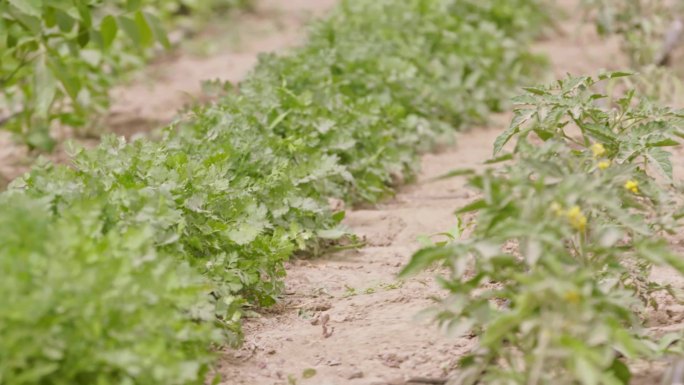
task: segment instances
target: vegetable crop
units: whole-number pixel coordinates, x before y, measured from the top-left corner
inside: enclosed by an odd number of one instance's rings
[[[248,0],[221,2],[130,0],[103,1],[95,0],[7,0],[0,3],[0,126],[9,131],[31,148],[49,151],[56,144],[50,133],[56,123],[72,128],[93,127],[92,120],[105,111],[109,104],[108,90],[128,71],[141,65],[150,55],[155,46],[171,47],[166,32],[168,27],[174,28],[182,11],[206,13],[209,8],[247,6]]]
[[[625,73],[608,73],[596,79],[589,77],[569,78],[547,87],[527,88],[528,92],[514,100],[520,105],[510,127],[495,142],[495,161],[513,161],[500,168],[472,174],[468,182],[482,197],[459,210],[459,214],[473,213],[471,235],[419,251],[403,272],[406,276],[438,262],[448,267],[449,275],[439,279],[450,294],[437,311],[437,319],[456,333],[472,333],[479,338],[476,348],[461,360],[455,384],[629,384],[631,376],[630,364],[637,360],[652,360],[669,353],[681,353],[678,334],[666,335],[651,332],[646,326],[649,310],[660,306],[659,296],[680,294],[672,287],[654,282],[650,275],[652,266],[666,267],[684,275],[684,265],[666,240],[679,226],[681,203],[672,184],[672,166],[667,148],[680,144],[684,114],[637,98],[632,90],[614,101],[597,91],[600,83],[623,77]],[[517,139],[512,153],[499,155],[511,139]]]
[[[0,384],[124,383],[149,385],[200,383],[208,364],[207,351],[219,331],[224,343],[240,343],[240,319],[245,307],[269,306],[277,300],[284,274],[283,262],[298,252],[315,252],[346,233],[337,227],[345,213],[330,211],[328,199],[335,196],[350,203],[374,202],[391,194],[393,185],[414,175],[418,154],[457,131],[483,121],[489,112],[502,109],[510,92],[544,66],[544,61],[529,52],[528,43],[546,16],[543,5],[535,0],[346,0],[327,19],[314,25],[307,44],[285,56],[265,55],[258,66],[238,88],[214,105],[197,108],[166,129],[161,140],[105,138],[96,150],[74,148],[70,166],[44,163],[12,184],[9,192],[2,195],[2,228],[0,252],[3,267],[0,283],[0,299],[13,301],[0,312],[0,352],[21,359],[0,361]],[[50,344],[29,336],[19,342],[8,336],[24,335],[28,320],[35,336],[50,335]],[[35,297],[46,310],[44,317],[30,306]],[[64,267],[53,271],[48,267],[63,260]],[[199,284],[187,265],[203,276]],[[42,368],[29,376],[21,377],[33,367]],[[43,242],[30,246],[36,236]]]

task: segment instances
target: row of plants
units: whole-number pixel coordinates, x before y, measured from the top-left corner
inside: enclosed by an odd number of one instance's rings
[[[32,148],[48,151],[56,144],[50,133],[55,124],[76,128],[92,128],[98,117],[106,111],[109,105],[109,91],[128,71],[139,67],[149,59],[158,47],[171,48],[166,30],[178,28],[190,15],[202,16],[210,12],[250,6],[249,0],[176,1],[142,0],[119,0],[113,1],[81,0],[50,1],[46,0],[8,0],[0,3],[0,127],[13,133],[18,140]]]
[[[680,67],[682,55],[681,45],[684,40],[684,8],[680,2],[664,0],[583,0],[581,4],[587,20],[593,21],[599,35],[603,37],[617,37],[622,52],[629,61],[630,67],[640,72],[640,76],[633,80],[633,86],[646,96],[675,106],[684,94],[684,90],[681,85],[681,76],[684,75]]]
[[[164,130],[161,140],[107,138],[95,149],[72,148],[69,166],[42,163],[0,195],[0,384],[198,384],[204,381],[215,346],[240,343],[240,320],[247,310],[275,303],[282,288],[284,261],[298,253],[314,254],[347,234],[338,226],[345,213],[330,210],[328,199],[335,196],[350,203],[374,202],[392,193],[392,185],[411,178],[416,169],[418,153],[502,108],[513,89],[543,67],[544,61],[528,52],[528,43],[547,19],[547,9],[537,0],[344,0],[328,18],[313,25],[308,43],[284,56],[265,55],[247,79],[217,103],[195,109]]]
[[[648,328],[648,317],[669,296],[681,301],[681,290],[652,280],[652,267],[666,267],[684,275],[684,260],[669,246],[668,237],[678,229],[683,212],[679,190],[674,186],[670,147],[679,145],[684,134],[684,112],[658,106],[627,91],[619,98],[610,98],[599,91],[627,74],[611,73],[595,77],[571,77],[546,87],[529,88],[526,94],[515,99],[519,105],[509,129],[495,141],[493,163],[508,162],[481,172],[461,170],[480,197],[458,211],[461,233],[417,252],[402,273],[407,277],[438,263],[449,272],[438,280],[450,294],[435,310],[436,318],[454,334],[477,336],[477,345],[458,364],[454,384],[630,384],[634,362],[658,359],[668,354],[682,354],[681,333],[665,334]],[[516,140],[510,152],[502,153],[510,140]]]
[[[682,6],[677,2],[672,2],[665,0],[583,0],[582,5],[589,18],[593,20],[600,35],[604,36],[619,35],[621,47],[630,61],[632,67],[638,68],[653,64],[664,64],[664,53],[665,45],[674,43],[668,43],[667,35],[672,24],[681,16]]]

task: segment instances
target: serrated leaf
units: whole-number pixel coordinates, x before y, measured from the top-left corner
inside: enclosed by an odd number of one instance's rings
[[[672,180],[673,174],[673,167],[670,158],[672,154],[668,152],[659,148],[654,147],[649,149],[645,155],[650,162],[649,164],[653,166],[657,171],[660,174],[669,180]]]
[[[495,156],[499,153],[512,137],[520,131],[520,127],[529,121],[532,117],[536,115],[536,110],[530,109],[526,110],[517,110],[513,120],[507,130],[497,137],[494,143],[494,147],[493,154]]]

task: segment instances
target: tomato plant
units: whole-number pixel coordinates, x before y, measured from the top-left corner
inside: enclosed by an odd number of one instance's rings
[[[495,155],[513,138],[517,138],[513,152],[496,159],[510,161],[504,167],[473,174],[468,183],[482,196],[460,210],[459,214],[475,212],[470,236],[417,252],[402,274],[409,275],[439,261],[451,272],[439,281],[451,293],[436,312],[437,319],[456,333],[473,333],[479,337],[477,346],[460,363],[456,383],[529,384],[628,384],[631,377],[629,362],[639,359],[655,359],[667,353],[681,353],[678,334],[661,336],[650,333],[644,326],[650,307],[658,307],[657,292],[680,296],[675,288],[655,282],[650,277],[651,266],[666,266],[684,275],[684,265],[664,237],[678,229],[682,211],[671,182],[672,167],[666,147],[679,145],[684,114],[635,99],[634,91],[612,102],[596,90],[597,84],[626,76],[622,73],[611,73],[594,78],[586,77],[564,79],[549,87],[528,88],[526,94],[515,99],[519,106],[509,129],[495,141]]]

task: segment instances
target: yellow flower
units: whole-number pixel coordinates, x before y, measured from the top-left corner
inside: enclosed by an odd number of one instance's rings
[[[639,185],[637,181],[633,180],[629,180],[625,183],[624,187],[628,190],[635,194],[637,194],[639,193],[639,189],[638,187]]]
[[[587,223],[587,219],[581,211],[580,206],[574,206],[568,210],[565,214],[567,219],[571,226],[580,231],[584,231]]]
[[[593,154],[596,158],[600,157],[604,155],[606,151],[604,147],[601,143],[595,143],[591,146],[591,150]]]
[[[576,304],[580,302],[581,298],[580,294],[576,291],[573,290],[566,292],[564,296],[566,301],[571,303]]]
[[[564,214],[562,206],[558,203],[557,202],[553,202],[550,207],[553,213],[554,212],[557,216],[561,216]]]
[[[597,165],[600,170],[604,170],[611,166],[611,162],[608,160],[604,160],[600,162],[599,161],[598,165]]]

